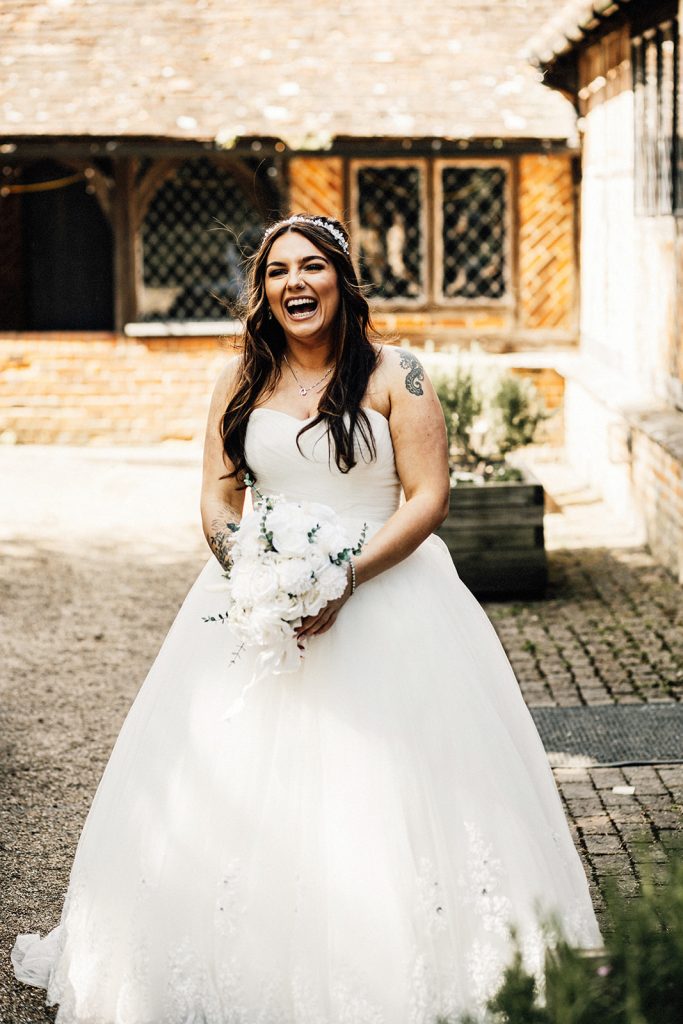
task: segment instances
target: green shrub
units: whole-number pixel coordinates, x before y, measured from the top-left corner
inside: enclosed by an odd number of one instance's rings
[[[463,453],[471,453],[470,440],[473,426],[482,409],[482,399],[479,388],[470,368],[459,365],[452,376],[439,376],[435,382],[435,388],[445,417],[448,438],[449,450],[454,448]]]
[[[501,375],[491,399],[492,416],[495,422],[494,431],[497,427],[497,447],[503,457],[510,452],[533,442],[539,424],[549,417],[544,404],[536,388],[530,380],[511,375]]]
[[[518,945],[497,994],[488,1002],[493,1019],[501,1024],[680,1024],[683,1020],[683,861],[679,855],[671,857],[665,866],[666,875],[661,884],[655,884],[652,867],[644,861],[641,891],[637,897],[628,899],[620,894],[613,879],[609,879],[606,888],[606,920],[603,929],[605,949],[589,956],[560,941],[545,954],[545,1001],[539,1000],[535,978],[525,970]],[[459,1024],[469,1024],[465,1017]]]
[[[539,424],[549,416],[537,390],[531,381],[490,367],[459,363],[452,374],[436,375],[434,382],[446,423],[451,464],[455,479],[465,480],[474,474],[485,481],[519,479],[521,473],[505,463],[506,456],[512,451],[533,441]]]

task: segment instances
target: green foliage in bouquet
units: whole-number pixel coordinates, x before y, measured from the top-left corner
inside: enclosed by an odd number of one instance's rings
[[[672,850],[665,868],[665,877],[655,882],[651,863],[643,862],[643,879],[640,895],[630,899],[620,894],[614,879],[609,879],[606,888],[606,919],[602,929],[605,941],[605,950],[582,953],[562,941],[546,953],[545,968],[545,999],[539,999],[535,978],[525,970],[518,945],[500,987],[488,1006],[494,1024],[680,1024],[683,1019],[683,862],[680,849],[675,855]],[[473,1024],[471,1018],[463,1017],[457,1024]]]
[[[518,448],[533,442],[539,426],[549,415],[537,390],[531,381],[490,367],[475,367],[469,364],[459,364],[453,373],[437,375],[433,382],[445,416],[454,482],[466,482],[476,476],[485,481],[519,480],[522,475],[518,469],[506,463],[506,455]]]

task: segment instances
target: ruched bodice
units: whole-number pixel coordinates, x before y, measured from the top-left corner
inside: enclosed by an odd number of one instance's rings
[[[331,453],[325,423],[321,422],[301,436],[297,448],[297,434],[314,416],[305,421],[271,408],[262,407],[254,410],[250,416],[246,440],[247,461],[256,475],[257,488],[264,494],[280,494],[291,500],[320,502],[330,505],[344,521],[365,520],[376,523],[384,523],[398,507],[401,487],[396,468],[388,421],[381,413],[369,407],[365,407],[371,422],[376,445],[376,458],[372,459],[364,442],[357,440],[358,464],[348,473],[342,473],[338,468]]]

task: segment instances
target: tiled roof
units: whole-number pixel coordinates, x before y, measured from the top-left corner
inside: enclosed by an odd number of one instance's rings
[[[582,39],[585,33],[599,26],[600,22],[618,10],[618,4],[613,0],[568,0],[556,6],[556,12],[527,40],[526,51],[530,58],[540,64],[548,63],[563,53],[571,49],[574,44]]]
[[[491,0],[487,2],[434,0],[228,0],[3,0],[0,9],[0,135],[130,135],[209,140],[256,136],[279,137],[295,148],[317,148],[335,137],[533,137],[564,139],[573,136],[575,115],[568,101],[541,84],[539,73],[525,62],[525,40],[558,8],[554,0]]]

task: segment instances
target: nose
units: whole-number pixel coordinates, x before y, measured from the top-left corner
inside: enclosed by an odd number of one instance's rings
[[[303,282],[301,278],[302,271],[301,268],[293,268],[289,271],[287,283],[289,287],[295,288],[299,288],[303,287]]]

